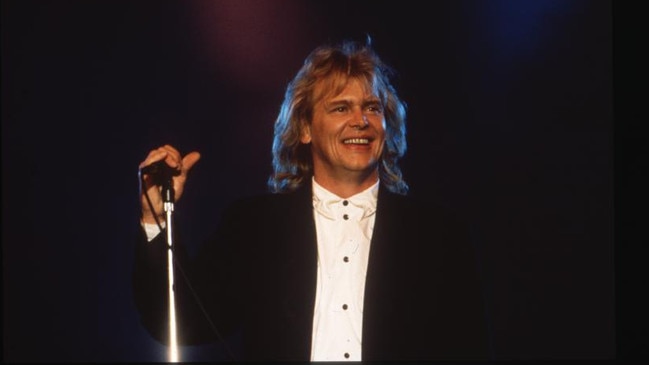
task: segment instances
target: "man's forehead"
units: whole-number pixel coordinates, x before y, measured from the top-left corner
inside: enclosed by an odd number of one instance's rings
[[[346,78],[348,79],[326,80],[322,80],[316,85],[315,92],[316,99],[326,102],[338,99],[344,99],[346,98],[345,94],[348,94],[349,88],[359,86],[363,91],[363,99],[378,99],[378,95],[377,88],[369,82],[365,80],[356,78]]]

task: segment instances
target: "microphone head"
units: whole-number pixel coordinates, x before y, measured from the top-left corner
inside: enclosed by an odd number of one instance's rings
[[[149,175],[151,180],[157,185],[161,185],[169,180],[174,176],[180,175],[180,171],[176,169],[171,167],[163,161],[158,161],[140,169],[140,175]]]

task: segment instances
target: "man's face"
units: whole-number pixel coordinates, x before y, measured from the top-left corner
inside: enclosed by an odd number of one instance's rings
[[[312,124],[303,128],[301,135],[301,143],[311,143],[314,168],[314,175],[317,180],[327,179],[337,181],[354,179],[375,182],[378,177],[378,162],[383,149],[385,138],[385,120],[383,108],[379,98],[375,95],[358,80],[352,79],[338,96],[325,94],[314,106]]]

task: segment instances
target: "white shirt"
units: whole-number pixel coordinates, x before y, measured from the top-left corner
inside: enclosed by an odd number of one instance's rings
[[[347,199],[341,198],[325,189],[313,180],[313,195],[314,215],[317,233],[318,261],[316,297],[314,313],[311,357],[311,361],[361,361],[363,305],[365,281],[369,255],[371,238],[374,225],[379,183]]]

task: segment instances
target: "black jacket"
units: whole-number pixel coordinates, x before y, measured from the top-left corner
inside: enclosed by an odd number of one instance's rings
[[[399,361],[457,359],[488,359],[488,344],[483,297],[476,256],[466,228],[445,211],[430,205],[421,205],[407,197],[394,194],[381,187],[379,191],[374,232],[372,236],[364,299],[362,359]],[[215,235],[203,245],[195,258],[189,259],[177,239],[175,255],[217,329],[225,335],[242,327],[244,360],[268,361],[281,360],[309,361],[310,356],[317,267],[317,245],[310,183],[293,193],[265,195],[238,201],[226,210]],[[143,324],[158,341],[166,342],[167,331],[166,286],[166,248],[163,234],[148,244],[142,231],[137,244],[134,274],[134,295]],[[195,344],[218,340],[180,275],[175,274],[179,340],[181,344]]]

